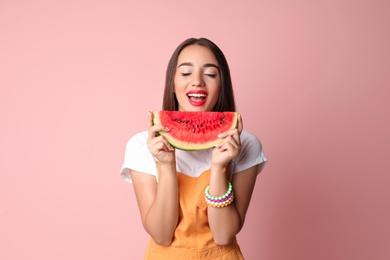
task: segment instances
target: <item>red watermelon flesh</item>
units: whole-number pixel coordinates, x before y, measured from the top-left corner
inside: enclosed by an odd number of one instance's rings
[[[161,124],[170,129],[170,130],[166,132],[162,131],[158,133],[163,135],[173,147],[184,150],[201,150],[210,148],[222,141],[222,139],[218,138],[218,134],[234,128],[237,126],[237,120],[238,114],[235,112],[197,112],[175,111],[153,111],[153,124]]]

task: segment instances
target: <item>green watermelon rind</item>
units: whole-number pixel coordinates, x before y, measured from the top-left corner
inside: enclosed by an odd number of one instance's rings
[[[213,140],[208,142],[197,144],[179,140],[172,136],[169,132],[165,131],[159,131],[158,134],[164,136],[170,144],[172,146],[178,149],[183,150],[190,151],[203,150],[207,149],[212,148],[217,144],[221,143],[223,139],[217,137]],[[228,130],[236,128],[237,126],[238,117],[238,113],[236,112],[206,112],[209,113],[230,113],[234,114],[232,124]],[[154,111],[152,112],[153,116],[153,123],[154,125],[159,124],[161,124],[160,115],[160,111]],[[216,136],[217,135],[227,130],[225,130],[221,132],[216,132]],[[193,113],[198,113],[196,112],[190,112]]]

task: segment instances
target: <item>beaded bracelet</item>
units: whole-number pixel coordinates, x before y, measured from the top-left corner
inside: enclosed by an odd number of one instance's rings
[[[231,182],[228,182],[228,190],[224,195],[217,197],[211,196],[209,192],[209,186],[206,187],[205,191],[205,195],[206,203],[211,206],[214,207],[223,207],[227,206],[232,203],[232,202],[234,198],[232,186]]]
[[[207,205],[217,208],[220,208],[225,207],[229,205],[233,202],[234,198],[233,193],[229,198],[228,200],[218,202],[212,201],[211,201],[206,198],[206,201]]]

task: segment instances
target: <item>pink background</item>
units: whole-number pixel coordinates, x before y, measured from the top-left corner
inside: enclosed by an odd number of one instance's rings
[[[130,136],[146,128],[147,110],[160,110],[166,64],[174,48],[185,38],[205,36],[216,42],[225,53],[230,63],[239,111],[243,116],[245,128],[260,137],[270,162],[258,179],[245,227],[239,235],[242,249],[248,259],[285,260],[345,260],[390,259],[390,216],[389,137],[390,5],[388,0],[342,0],[320,1],[301,0],[219,1],[123,1],[111,0],[33,1],[1,0],[0,9],[0,259],[95,259],[141,259],[148,239],[142,227],[132,187],[119,177],[126,142]]]

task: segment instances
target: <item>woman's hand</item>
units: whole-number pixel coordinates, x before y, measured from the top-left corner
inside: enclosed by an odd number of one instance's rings
[[[171,164],[175,163],[175,151],[173,147],[169,144],[165,137],[158,135],[158,131],[169,131],[169,129],[164,126],[160,124],[156,125],[153,125],[153,114],[149,111],[148,120],[148,129],[149,133],[147,142],[148,148],[151,153],[160,163],[167,164]]]
[[[240,113],[238,119],[237,127],[235,129],[231,129],[217,136],[220,138],[224,138],[222,142],[216,145],[212,152],[212,158],[211,163],[213,167],[220,168],[226,167],[229,162],[238,154],[241,148],[240,135],[243,129],[243,125]]]

